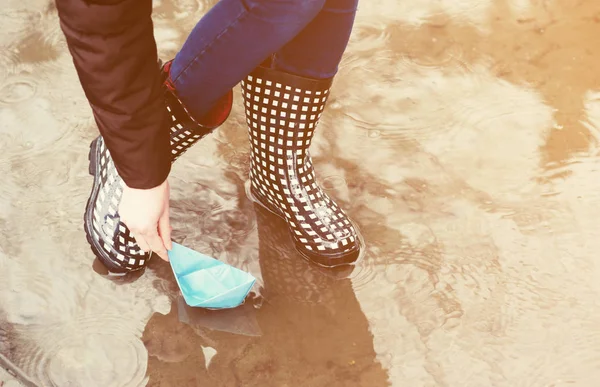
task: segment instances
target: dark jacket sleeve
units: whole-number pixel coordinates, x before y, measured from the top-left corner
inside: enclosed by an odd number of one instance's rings
[[[62,29],[65,35],[81,84],[91,106],[99,129],[105,141],[120,175],[129,187],[143,189],[152,188],[161,184],[167,177],[170,171],[169,131],[166,126],[167,122],[151,16],[152,0],[56,0]]]

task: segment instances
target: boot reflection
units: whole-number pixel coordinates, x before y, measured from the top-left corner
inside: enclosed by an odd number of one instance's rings
[[[321,268],[302,259],[291,243],[287,229],[280,220],[263,210],[256,208],[260,248],[260,265],[264,283],[265,302],[259,313],[259,323],[265,335],[260,345],[251,349],[244,368],[247,384],[252,386],[271,385],[310,386],[388,386],[387,374],[376,360],[372,338],[368,323],[355,296],[351,281],[347,277],[352,266],[335,270]],[[270,373],[254,373],[250,361],[259,369],[269,369]]]
[[[258,299],[251,299],[239,309],[228,311],[207,311],[186,307],[181,303],[174,302],[171,312],[166,316],[155,314],[147,325],[143,338],[149,352],[148,373],[150,379],[149,386],[184,386],[193,385],[261,387],[266,386],[342,386],[373,387],[388,386],[388,376],[376,359],[368,323],[355,296],[350,279],[341,277],[348,276],[347,268],[336,271],[319,268],[301,259],[290,240],[287,229],[281,220],[257,207],[257,225],[259,236],[260,264],[264,285],[262,304],[258,306]]]

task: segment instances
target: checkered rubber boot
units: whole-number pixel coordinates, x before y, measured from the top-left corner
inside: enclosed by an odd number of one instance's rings
[[[153,253],[146,253],[140,249],[129,230],[120,220],[118,213],[118,207],[123,193],[124,183],[118,174],[109,151],[106,147],[101,135],[91,143],[89,158],[89,172],[94,178],[93,189],[88,201],[84,217],[84,226],[87,238],[93,252],[111,273],[122,274],[144,268]],[[170,134],[173,162],[194,144],[224,122],[228,116],[232,106],[232,92],[229,92],[207,116],[202,118],[203,125],[194,120],[174,93],[174,89],[168,76],[171,62],[167,62],[163,67],[166,108],[171,116],[170,130]]]
[[[315,80],[284,73],[263,67],[259,67],[241,83],[251,144],[251,160],[249,194],[258,203],[286,221],[297,249],[303,256],[320,265],[330,267],[354,263],[358,259],[361,248],[361,240],[355,227],[345,213],[317,184],[309,150],[316,126],[325,106],[332,80]]]

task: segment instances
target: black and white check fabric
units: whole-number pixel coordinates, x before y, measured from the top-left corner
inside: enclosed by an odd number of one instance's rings
[[[85,225],[88,241],[91,245],[93,250],[110,271],[122,272],[144,267],[150,256],[139,248],[125,225],[119,220],[118,207],[123,193],[124,183],[118,174],[112,159],[102,137],[98,137],[92,144],[90,151],[90,171],[95,177],[93,190],[86,210]]]
[[[251,148],[250,191],[255,200],[287,222],[297,249],[312,261],[325,266],[334,266],[352,263],[359,257],[360,241],[354,226],[342,209],[321,189],[316,180],[309,150],[316,126],[327,102],[331,80],[313,80],[260,67],[242,82],[242,87]]]
[[[88,202],[84,219],[84,225],[88,240],[94,253],[109,270],[114,273],[125,273],[141,269],[145,266],[151,256],[140,249],[127,227],[119,220],[118,209],[123,193],[124,183],[119,175],[109,152],[101,135],[92,142],[90,152],[90,172],[94,177],[94,183],[91,195]],[[166,106],[171,120],[169,125],[172,157],[173,162],[199,140],[211,132],[213,128],[208,128],[196,123],[176,96],[168,90],[165,90]]]

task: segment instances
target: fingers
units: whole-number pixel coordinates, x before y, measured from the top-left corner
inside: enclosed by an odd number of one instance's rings
[[[140,249],[146,252],[150,252],[150,247],[143,237],[141,235],[137,234],[137,235],[132,233],[132,235],[140,248]]]
[[[158,223],[158,231],[163,243],[167,250],[172,250],[171,233],[170,218],[169,213],[169,209],[168,204],[166,208],[161,216]]]
[[[140,232],[134,233],[132,230],[131,233],[134,238],[140,249],[147,253],[152,251],[158,255],[164,260],[168,261],[168,255],[162,239],[158,234],[158,231],[151,233],[146,232],[144,233]]]
[[[158,235],[158,229],[156,231],[150,234],[144,234],[144,238],[147,242],[153,252],[159,255],[163,260],[168,261],[168,257],[167,250],[164,245],[162,238]]]
[[[154,231],[142,230],[139,228],[129,227],[131,235],[135,240],[140,249],[147,253],[153,252],[160,256],[163,260],[168,261],[167,245],[170,250],[171,246],[170,234],[171,236],[171,229],[167,212],[159,221],[158,228],[155,228]],[[122,222],[127,225],[126,222]]]

